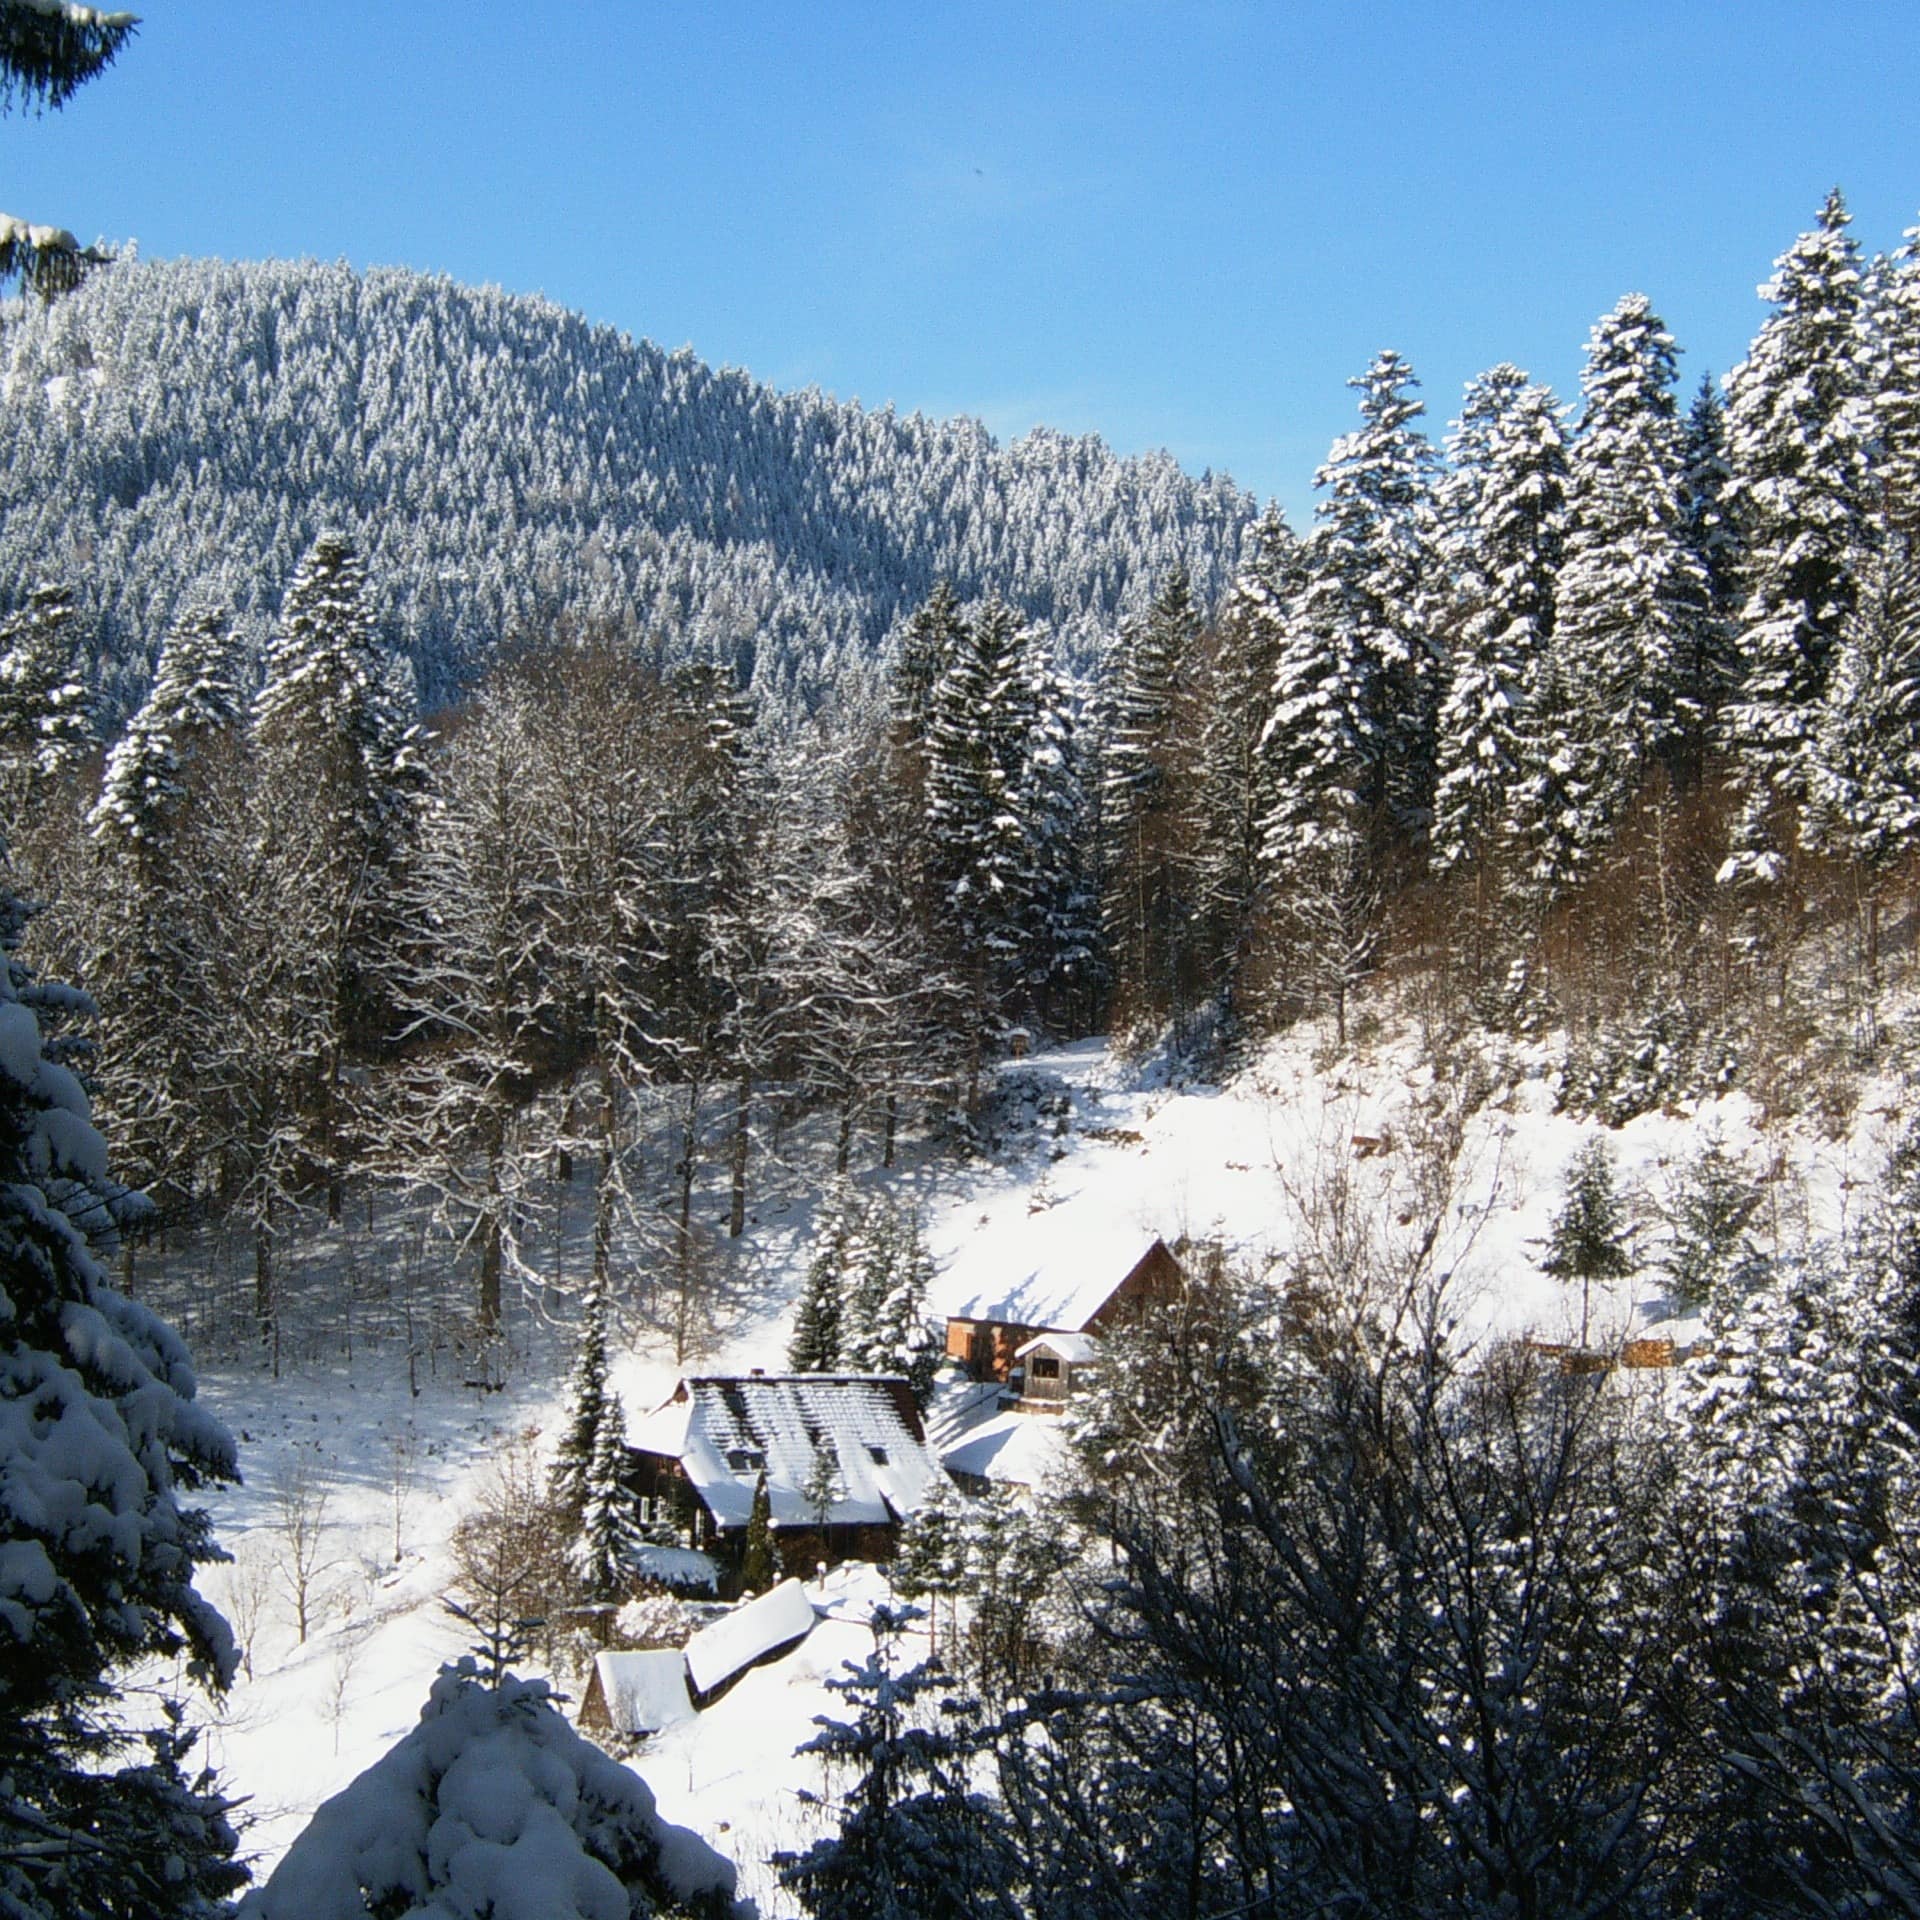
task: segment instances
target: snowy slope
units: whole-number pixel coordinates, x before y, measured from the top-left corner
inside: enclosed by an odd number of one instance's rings
[[[222,1539],[239,1561],[206,1577],[209,1596],[229,1606],[276,1543],[275,1489],[308,1468],[331,1487],[325,1602],[307,1646],[296,1646],[284,1581],[269,1590],[252,1634],[254,1662],[209,1741],[237,1792],[251,1795],[252,1844],[270,1865],[313,1811],[413,1727],[435,1670],[466,1637],[441,1611],[451,1527],[495,1457],[517,1435],[553,1431],[569,1342],[559,1326],[542,1334],[503,1393],[477,1395],[442,1380],[412,1399],[400,1357],[361,1356],[352,1372],[308,1370],[275,1382],[242,1368],[203,1368],[203,1397],[240,1437],[247,1484],[215,1501]],[[890,1177],[923,1206],[946,1291],[976,1287],[982,1247],[1020,1244],[1026,1229],[1100,1252],[1155,1236],[1218,1234],[1249,1261],[1276,1260],[1301,1244],[1330,1185],[1346,1180],[1364,1218],[1387,1233],[1414,1207],[1459,1103],[1457,1087],[1437,1080],[1408,1034],[1326,1065],[1324,1035],[1301,1029],[1226,1086],[1172,1084],[1161,1071],[1132,1069],[1092,1042],[1007,1067],[993,1112],[998,1157],[966,1164],[926,1160]],[[824,1682],[872,1647],[864,1619],[885,1585],[871,1573],[845,1575],[815,1600],[830,1609],[793,1653],[749,1672],[714,1707],[652,1738],[634,1760],[667,1818],[690,1826],[741,1864],[743,1890],[776,1907],[764,1856],[804,1844],[818,1829],[819,1764],[794,1752],[835,1703]],[[1468,1334],[1578,1339],[1583,1302],[1537,1268],[1569,1161],[1600,1128],[1554,1113],[1545,1045],[1494,1064],[1492,1094],[1458,1127],[1439,1250]],[[1653,1244],[1656,1201],[1711,1129],[1734,1156],[1775,1173],[1770,1231],[1784,1240],[1839,1228],[1909,1104],[1893,1081],[1866,1087],[1844,1132],[1732,1096],[1684,1113],[1648,1115],[1606,1135],[1620,1182]],[[804,1204],[785,1215],[754,1252],[761,1303],[696,1363],[702,1373],[780,1366],[806,1251]],[[1586,1302],[1592,1344],[1663,1325],[1658,1279],[1650,1273]],[[617,1356],[614,1381],[636,1415],[663,1402],[682,1370],[662,1346],[635,1345]],[[1028,1478],[1057,1424],[998,1416]],[[948,1406],[932,1425],[948,1442],[1000,1432],[977,1424]],[[1029,1117],[1062,1090],[1070,1100],[1067,1130]],[[413,1463],[400,1499],[401,1560],[394,1565],[396,1458]]]

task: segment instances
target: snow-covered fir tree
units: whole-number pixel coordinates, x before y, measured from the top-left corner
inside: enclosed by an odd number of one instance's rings
[[[598,1601],[616,1598],[627,1581],[634,1554],[644,1541],[633,1494],[626,1481],[624,1421],[618,1395],[609,1392],[607,1410],[597,1430],[584,1481],[578,1529],[568,1547],[568,1566],[588,1594]]]
[[[80,653],[81,638],[72,590],[62,585],[44,584],[34,587],[21,608],[0,621],[0,824],[18,851],[24,828],[46,789],[73,773],[95,742],[89,699]]]
[[[1231,992],[1239,974],[1261,879],[1262,826],[1273,810],[1272,769],[1263,742],[1287,620],[1307,578],[1303,548],[1277,507],[1271,505],[1253,531],[1250,556],[1224,602],[1201,673],[1198,807],[1200,811],[1197,882],[1207,933],[1212,978]]]
[[[208,1034],[209,1014],[220,1005],[219,960],[223,855],[210,788],[239,778],[238,725],[244,706],[232,636],[223,615],[202,607],[181,618],[164,641],[149,695],[110,754],[88,826],[97,863],[89,974],[102,998],[97,1079],[101,1111],[143,1185],[161,1199],[184,1198],[220,1134],[222,1064]]]
[[[1108,721],[1102,756],[1103,920],[1121,1007],[1150,1019],[1180,1012],[1185,996],[1184,970],[1197,885],[1183,828],[1193,751],[1191,692],[1200,619],[1184,569],[1170,575],[1145,620],[1123,633],[1109,665]]]
[[[618,1397],[610,1387],[606,1294],[598,1278],[594,1278],[583,1297],[575,1357],[566,1392],[563,1424],[550,1471],[549,1490],[554,1503],[576,1526],[585,1509],[603,1432],[621,1432],[623,1423]]]
[[[1880,899],[1887,873],[1920,842],[1920,568],[1882,555],[1863,566],[1855,605],[1842,630],[1837,657],[1807,744],[1803,837],[1814,850],[1833,853],[1854,864],[1864,877],[1868,976],[1878,980]]]
[[[1696,772],[1704,740],[1704,703],[1689,671],[1702,653],[1699,633],[1710,612],[1705,571],[1687,533],[1682,440],[1674,395],[1675,350],[1672,338],[1643,295],[1631,295],[1595,325],[1582,378],[1584,408],[1569,462],[1567,553],[1558,578],[1555,640],[1576,718],[1576,751],[1583,757],[1581,814],[1571,834],[1584,862],[1592,863],[1606,846],[1641,781],[1656,765],[1679,777]]]
[[[727,1920],[735,1913],[733,1868],[693,1835],[662,1820],[646,1784],[573,1730],[545,1682],[508,1677],[489,1686],[470,1660],[441,1669],[416,1727],[342,1791],[323,1803],[266,1882],[240,1904],[244,1920],[355,1920],[372,1913],[432,1913],[450,1920],[601,1920],[616,1913],[631,1920]]]
[[[1807,748],[1842,629],[1858,598],[1857,566],[1868,496],[1860,263],[1845,204],[1837,191],[1828,195],[1817,226],[1782,255],[1761,294],[1775,306],[1728,385],[1727,454],[1732,474],[1728,497],[1740,543],[1744,596],[1738,613],[1744,676],[1725,717],[1731,744],[1740,756],[1747,796],[1745,821],[1730,879],[1762,874],[1767,833],[1764,817],[1776,798],[1796,804],[1804,790]]]
[[[1591,1296],[1593,1285],[1624,1278],[1636,1270],[1630,1222],[1618,1187],[1610,1152],[1604,1140],[1595,1138],[1581,1148],[1565,1172],[1563,1204],[1556,1213],[1540,1261],[1541,1270],[1564,1282],[1577,1282],[1581,1289],[1581,1341],[1586,1339],[1591,1317]]]
[[[1315,483],[1327,490],[1308,549],[1308,580],[1285,625],[1265,741],[1274,795],[1262,842],[1277,911],[1301,952],[1301,972],[1316,971],[1343,1028],[1348,991],[1371,964],[1384,866],[1395,849],[1423,842],[1431,814],[1440,662],[1432,629],[1434,574],[1430,518],[1434,454],[1413,424],[1423,411],[1405,360],[1391,352],[1379,355],[1360,380],[1362,429],[1337,441]]]
[[[238,1661],[227,1625],[193,1587],[197,1567],[218,1556],[209,1520],[189,1496],[238,1475],[232,1437],[197,1401],[187,1350],[168,1325],[106,1285],[95,1255],[138,1210],[113,1177],[78,1080],[43,1043],[38,1009],[74,1010],[85,996],[32,980],[10,952],[0,958],[0,1405],[0,1582],[8,1631],[0,1635],[0,1898],[24,1920],[94,1913],[212,1918],[242,1878],[227,1803],[208,1778],[187,1769],[195,1737],[161,1679],[162,1713],[124,1708],[119,1693],[136,1669],[184,1671],[207,1688],[225,1688]],[[19,902],[7,891],[0,917],[17,928]]]
[[[1437,872],[1463,871],[1472,877],[1476,933],[1483,926],[1505,849],[1514,791],[1533,743],[1529,713],[1542,659],[1554,636],[1556,578],[1565,534],[1567,461],[1560,408],[1551,393],[1505,363],[1470,383],[1448,448],[1450,471],[1440,491],[1441,546],[1452,582],[1448,687],[1439,715],[1431,863]]]

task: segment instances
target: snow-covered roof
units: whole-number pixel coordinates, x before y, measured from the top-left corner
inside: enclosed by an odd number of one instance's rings
[[[636,1651],[605,1651],[595,1654],[595,1669],[611,1724],[618,1733],[652,1733],[692,1716],[694,1710],[687,1688],[687,1661],[681,1649],[652,1649]]]
[[[1071,1364],[1080,1365],[1089,1363],[1097,1356],[1098,1342],[1093,1336],[1083,1333],[1044,1332],[1025,1342],[1015,1350],[1015,1359],[1023,1358],[1036,1351],[1045,1351]]]
[[[940,1458],[949,1472],[1011,1486],[1038,1487],[1068,1460],[1070,1450],[1061,1420],[1010,1410],[975,1416],[957,1423],[940,1437]]]
[[[1161,1239],[1135,1222],[1115,1219],[1102,1205],[1068,1203],[993,1225],[967,1241],[932,1289],[930,1306],[945,1317],[1080,1332]]]
[[[644,1544],[630,1551],[627,1563],[634,1573],[676,1590],[695,1589],[714,1591],[718,1586],[719,1568],[713,1557],[691,1549]]]
[[[707,1694],[755,1661],[808,1635],[815,1624],[815,1609],[801,1580],[788,1578],[758,1598],[739,1607],[692,1636],[684,1651],[685,1669],[697,1694]]]
[[[674,1399],[645,1418],[629,1437],[631,1445],[678,1460],[690,1484],[721,1528],[747,1525],[759,1476],[766,1475],[774,1527],[817,1526],[821,1513],[808,1492],[824,1450],[835,1466],[835,1490],[825,1518],[833,1525],[886,1524],[917,1509],[940,1468],[925,1442],[905,1382],[887,1376],[792,1374],[691,1378],[681,1382]]]

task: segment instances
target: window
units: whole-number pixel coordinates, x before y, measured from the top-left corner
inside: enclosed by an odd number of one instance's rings
[[[638,1519],[643,1526],[651,1523],[653,1502],[649,1496],[641,1496],[638,1501]]]
[[[880,1465],[888,1464],[888,1456],[887,1449],[881,1445],[868,1443],[867,1450],[873,1463]]]
[[[1060,1362],[1057,1358],[1035,1354],[1029,1361],[1029,1367],[1032,1377],[1036,1380],[1058,1380],[1060,1376]]]
[[[766,1461],[764,1453],[758,1449],[736,1448],[728,1451],[727,1457],[730,1468],[735,1472],[757,1472],[765,1469]]]

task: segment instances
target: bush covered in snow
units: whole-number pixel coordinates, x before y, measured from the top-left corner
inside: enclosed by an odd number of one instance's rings
[[[650,1915],[725,1916],[735,1913],[733,1867],[691,1833],[662,1821],[647,1785],[579,1735],[563,1717],[544,1683],[507,1677],[497,1689],[487,1686],[469,1659],[441,1670],[416,1728],[319,1811],[266,1884],[241,1903],[240,1920],[363,1920],[371,1914],[418,1920],[638,1920]]]

